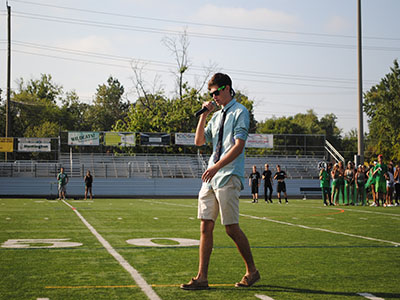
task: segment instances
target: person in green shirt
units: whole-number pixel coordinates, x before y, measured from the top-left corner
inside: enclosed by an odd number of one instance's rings
[[[320,186],[322,191],[322,195],[324,206],[328,206],[328,200],[330,205],[331,205],[330,192],[330,175],[327,171],[324,166],[322,166],[319,173]]]
[[[69,181],[68,176],[65,172],[64,174],[64,168],[62,167],[60,168],[60,172],[57,176],[58,185],[59,199],[59,200],[64,199],[65,201],[66,197],[66,186],[68,182]]]
[[[381,153],[378,157],[378,162],[375,166],[373,170],[373,176],[375,176],[375,182],[376,202],[379,207],[379,201],[381,198],[382,204],[382,206],[385,202],[386,186],[386,181],[385,174],[387,174],[388,170],[388,169],[387,165],[383,163],[383,156]]]

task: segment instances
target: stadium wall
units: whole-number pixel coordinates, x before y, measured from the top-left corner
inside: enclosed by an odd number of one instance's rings
[[[128,198],[133,197],[197,197],[201,184],[201,179],[195,178],[127,178],[96,178],[93,184],[93,193],[95,197],[113,197],[120,198],[124,197]],[[34,198],[41,197],[48,197],[53,198],[57,196],[57,184],[54,178],[30,178],[24,177],[20,178],[10,177],[0,177],[0,197],[4,198],[7,197],[30,197]],[[319,181],[315,179],[286,179],[288,197],[301,197],[300,191],[300,187],[319,187]],[[71,178],[67,186],[67,195],[71,198],[83,198],[84,194],[84,184],[82,178]],[[251,197],[251,191],[248,185],[248,179],[245,179],[245,189],[241,193],[242,197]],[[261,185],[259,198],[263,199],[263,185]],[[276,199],[276,182],[274,185],[274,199]]]

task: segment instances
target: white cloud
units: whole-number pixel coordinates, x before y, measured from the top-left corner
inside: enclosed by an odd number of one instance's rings
[[[342,33],[346,31],[352,27],[352,24],[346,19],[340,16],[334,16],[330,18],[325,25],[325,29],[330,33]]]
[[[295,16],[282,11],[276,11],[265,8],[248,9],[237,7],[225,7],[227,6],[219,7],[212,4],[208,4],[200,8],[201,9],[194,15],[195,21],[215,24],[221,24],[233,26],[258,27],[267,29],[272,27],[287,28],[292,28],[300,23],[299,19]]]
[[[105,53],[112,52],[113,47],[111,41],[106,38],[99,36],[92,36],[94,35],[82,38],[67,40],[63,40],[62,42],[58,42],[57,45],[59,47],[83,51],[94,52],[98,52]]]

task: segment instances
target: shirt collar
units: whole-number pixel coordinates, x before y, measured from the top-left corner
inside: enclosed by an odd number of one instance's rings
[[[232,106],[236,103],[236,99],[235,98],[231,98],[233,99],[225,106],[224,107],[222,110],[222,112],[225,112],[226,111]]]

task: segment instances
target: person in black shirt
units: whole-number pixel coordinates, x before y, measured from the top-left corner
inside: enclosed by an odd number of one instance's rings
[[[277,188],[277,194],[280,205],[281,203],[281,192],[283,192],[285,197],[286,204],[288,204],[286,189],[285,178],[287,177],[285,171],[281,170],[280,164],[276,166],[277,170],[277,171],[274,176],[274,179],[278,181]]]
[[[269,200],[270,203],[273,203],[272,198],[273,189],[272,184],[272,173],[269,169],[269,165],[267,164],[265,164],[265,169],[262,174],[262,178],[264,181],[264,191],[265,201],[267,204]],[[267,188],[269,191],[269,197],[267,197]]]
[[[254,164],[253,166],[253,170],[251,174],[249,176],[249,186],[251,186],[252,195],[253,199],[252,203],[258,203],[258,189],[261,177],[259,172],[256,170],[256,166]]]
[[[92,190],[93,176],[91,175],[89,170],[88,169],[86,176],[84,177],[85,187],[85,200],[87,200],[87,196],[89,192],[90,195],[90,200],[92,200]]]

